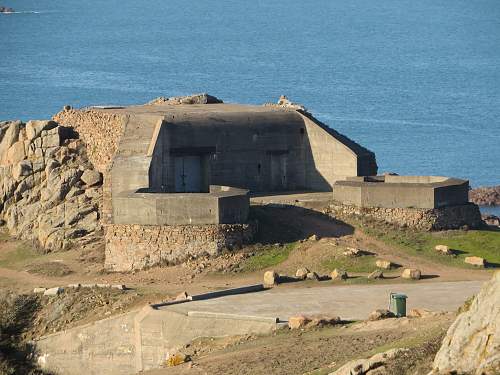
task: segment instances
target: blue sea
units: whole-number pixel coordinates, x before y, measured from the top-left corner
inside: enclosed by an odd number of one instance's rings
[[[13,7],[18,13],[0,16],[0,119],[48,118],[67,104],[77,107],[100,104],[133,104],[146,102],[155,97],[207,92],[229,102],[255,103],[274,102],[282,94],[306,106],[317,118],[376,152],[380,172],[445,175],[469,178],[473,186],[500,184],[500,0],[289,0],[285,1],[253,0],[132,1],[128,0],[0,0],[0,5]]]

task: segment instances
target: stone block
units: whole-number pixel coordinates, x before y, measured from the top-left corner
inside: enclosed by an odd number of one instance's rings
[[[448,255],[452,255],[453,252],[452,251],[448,246],[444,245],[436,245],[435,248],[436,251],[442,254]]]
[[[386,309],[378,309],[372,312],[371,312],[368,318],[368,320],[373,321],[385,319],[390,318],[394,318],[395,316],[392,312]]]
[[[65,290],[61,287],[56,287],[48,289],[44,292],[44,296],[56,296],[63,292]]]
[[[367,276],[369,280],[370,279],[379,279],[384,277],[383,272],[379,270],[375,270]]]
[[[309,272],[309,270],[307,268],[303,267],[298,269],[297,270],[295,275],[298,279],[302,280],[306,279],[307,275]]]
[[[315,281],[319,280],[319,277],[317,273],[315,272],[309,272],[308,274],[307,272],[306,278],[309,280],[317,280]]]
[[[387,269],[391,269],[393,265],[390,261],[384,260],[378,260],[376,261],[376,265],[378,268]]]
[[[421,278],[421,271],[418,269],[406,268],[408,269],[404,269],[401,275],[402,278],[406,279],[410,279],[417,280]]]
[[[338,269],[334,269],[331,273],[331,276],[332,280],[346,280],[348,279],[348,275],[347,271]]]
[[[471,257],[466,257],[464,260],[465,263],[475,266],[480,267],[485,267],[487,262],[486,261],[485,259],[480,257],[474,256],[469,256]]]
[[[290,329],[297,329],[304,328],[311,320],[308,318],[304,316],[293,316],[295,317],[290,317],[288,321],[288,325]]]
[[[275,271],[271,270],[272,271],[266,271],[264,274],[263,282],[264,286],[273,286],[278,284],[279,282],[279,276]]]

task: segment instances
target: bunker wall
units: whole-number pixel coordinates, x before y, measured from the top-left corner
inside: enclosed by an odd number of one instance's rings
[[[227,224],[244,223],[248,220],[249,203],[248,190],[232,189],[223,192],[201,193],[162,193],[140,192],[146,188],[138,191],[133,191],[122,193],[113,199],[114,205],[113,212],[114,224],[168,225],[182,225]]]

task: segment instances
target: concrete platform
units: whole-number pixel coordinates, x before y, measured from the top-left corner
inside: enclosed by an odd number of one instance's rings
[[[302,314],[332,314],[337,315],[346,320],[357,320],[366,319],[371,311],[388,306],[390,292],[404,293],[408,296],[407,309],[418,308],[423,308],[434,311],[449,311],[456,310],[465,300],[479,291],[482,281],[465,281],[463,282],[448,282],[372,285],[354,285],[319,287],[286,288],[278,286],[272,289],[253,293],[234,295],[161,307],[158,309],[173,311],[184,314],[195,312],[229,314],[270,318],[277,318],[281,321],[286,321],[291,316]]]

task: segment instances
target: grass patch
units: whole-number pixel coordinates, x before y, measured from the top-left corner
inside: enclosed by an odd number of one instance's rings
[[[330,271],[332,271],[336,268],[345,270],[349,272],[370,273],[377,269],[375,263],[377,259],[374,255],[365,255],[357,257],[349,257],[342,255],[336,255],[336,256],[323,261],[321,265]]]
[[[292,251],[296,247],[297,243],[293,242],[281,246],[273,245],[263,245],[259,247],[254,256],[251,257],[244,260],[239,268],[244,272],[250,272],[260,270],[277,265],[281,263],[287,259]]]
[[[4,251],[0,253],[0,267],[10,268],[17,269],[23,267],[27,261],[31,261],[36,258],[37,258],[43,255],[39,253],[33,248],[25,243],[20,243],[15,249],[8,251]]]
[[[369,235],[379,239],[388,244],[399,248],[412,255],[419,256],[423,256],[438,263],[464,268],[474,268],[473,266],[463,263],[466,256],[477,256],[486,259],[489,264],[489,267],[496,268],[500,266],[500,231],[496,230],[473,230],[465,231],[459,230],[435,232],[422,232],[405,229],[397,229],[391,226],[377,225],[365,225],[361,228]],[[439,244],[447,245],[456,252],[454,256],[440,254],[433,249]]]

